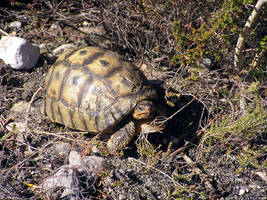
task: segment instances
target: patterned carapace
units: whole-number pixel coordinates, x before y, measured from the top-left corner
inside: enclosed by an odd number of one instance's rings
[[[137,103],[143,100],[156,98],[156,93],[153,88],[149,85],[147,79],[139,69],[131,63],[123,60],[121,56],[111,51],[102,49],[97,47],[86,47],[80,49],[70,50],[62,54],[51,67],[48,72],[46,80],[46,94],[44,98],[44,113],[51,121],[66,125],[68,127],[93,133],[106,133],[119,123],[126,116],[132,112]]]

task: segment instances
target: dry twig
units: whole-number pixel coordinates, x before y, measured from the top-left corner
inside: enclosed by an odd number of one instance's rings
[[[8,36],[9,34],[3,30],[1,29],[0,28],[0,33],[2,33],[4,35]]]
[[[43,87],[39,87],[33,95],[28,105],[27,112],[26,111],[26,115],[25,126],[27,130],[28,128],[28,124],[29,114],[31,106],[31,105],[33,102],[36,96],[42,88]]]
[[[191,158],[186,155],[184,155],[183,158],[186,162],[187,164],[193,167],[193,171],[197,174],[203,179],[204,179],[204,183],[206,187],[207,188],[211,190],[215,190],[214,189],[211,183],[207,180],[206,181],[206,176],[205,178],[201,170],[197,167],[196,167],[194,163],[191,159]]]

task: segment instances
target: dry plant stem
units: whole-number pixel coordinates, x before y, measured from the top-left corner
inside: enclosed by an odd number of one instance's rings
[[[8,36],[9,34],[3,30],[1,29],[0,28],[0,33],[2,33],[4,35]]]
[[[202,109],[202,112],[200,117],[198,126],[197,130],[199,130],[201,127],[202,129],[202,127],[201,123],[204,115],[205,109],[204,111],[204,106]]]
[[[27,130],[28,128],[28,123],[29,113],[31,106],[32,103],[36,96],[42,88],[43,87],[39,87],[33,95],[29,103],[26,114],[27,114],[26,117],[27,115],[25,122],[25,126]]]
[[[234,115],[235,117],[234,113],[235,115],[235,110],[233,105],[231,101],[229,100],[226,101],[228,102],[230,106],[232,111],[231,114],[231,123],[229,124],[232,124],[234,120]]]
[[[0,128],[1,128],[5,129],[8,124],[14,120],[13,118],[9,117],[5,119],[1,116],[0,117],[0,123],[1,127]]]
[[[180,112],[192,103],[196,98],[194,96],[193,99],[181,108],[169,117],[165,120],[162,122],[165,122],[171,119]]]
[[[220,118],[220,115],[217,115],[207,123],[202,129],[197,131],[197,136],[199,136],[205,132],[206,132],[209,127],[215,123],[218,118]]]
[[[259,62],[261,58],[262,58],[266,51],[266,49],[262,49],[260,53],[258,55],[257,53],[253,60],[251,64],[251,66],[249,70],[250,71],[254,69],[255,69]]]
[[[179,148],[173,152],[169,154],[169,156],[165,159],[168,159],[172,157],[181,152],[186,151],[184,150],[188,147],[189,143],[190,142],[185,142],[185,145],[184,146]]]
[[[27,131],[33,133],[48,135],[54,136],[62,139],[68,140],[74,142],[77,140],[70,138],[63,136],[63,135],[68,133],[63,132],[53,133],[44,131],[34,130],[27,128]],[[70,132],[73,133],[83,133],[81,132]]]
[[[186,162],[187,164],[193,167],[193,171],[199,175],[201,175],[199,176],[204,178],[206,177],[203,177],[203,173],[201,171],[198,167],[194,166],[194,163],[191,159],[191,158],[186,155],[184,155],[183,158]],[[208,187],[210,190],[214,190],[214,189],[210,182],[206,180],[204,180],[204,183],[207,189]]]
[[[162,171],[154,167],[150,166],[143,162],[131,157],[130,159],[129,157],[130,162],[131,160],[139,163],[143,165],[148,168],[150,168],[157,171],[158,172],[162,174],[171,180],[175,185],[180,186],[182,186],[180,184],[176,182],[173,178]]]
[[[261,177],[263,181],[264,180],[267,184],[267,177],[266,172],[253,172],[260,177],[260,179]]]
[[[237,68],[241,69],[243,64],[244,58],[243,51],[245,42],[247,39],[251,30],[251,28],[253,24],[256,20],[258,15],[259,15],[260,11],[263,7],[263,6],[265,2],[266,4],[267,0],[258,0],[258,1],[255,6],[244,27],[242,31],[239,36],[238,41],[235,48],[234,65]]]

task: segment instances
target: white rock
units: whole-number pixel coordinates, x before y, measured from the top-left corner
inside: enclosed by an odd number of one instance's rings
[[[199,62],[198,63],[199,66],[203,68],[207,68],[210,69],[212,65],[212,60],[209,58],[201,58],[203,59]]]
[[[52,30],[60,30],[60,26],[57,24],[52,24],[49,29]]]
[[[69,164],[72,166],[80,166],[82,163],[82,159],[81,154],[76,151],[74,151],[74,150],[70,152],[69,157]]]
[[[11,22],[9,26],[9,27],[14,28],[21,28],[22,27],[22,23],[19,21],[13,21],[15,22]]]
[[[17,69],[29,69],[33,67],[34,67],[37,62],[40,55],[40,48],[29,43],[24,39],[18,37],[10,36],[5,36],[1,38],[0,45],[0,59],[2,59],[5,63],[10,65],[12,68]]]

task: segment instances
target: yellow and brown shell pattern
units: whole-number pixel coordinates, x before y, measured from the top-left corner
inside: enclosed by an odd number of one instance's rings
[[[43,112],[51,121],[59,123],[74,129],[86,131],[93,133],[106,132],[113,127],[132,111],[136,104],[144,99],[151,99],[156,97],[156,92],[150,87],[146,78],[140,70],[136,66],[129,62],[123,60],[122,57],[111,51],[102,49],[97,47],[86,47],[80,49],[70,50],[62,54],[51,67],[48,72],[46,79],[46,92],[43,105],[44,107]]]

